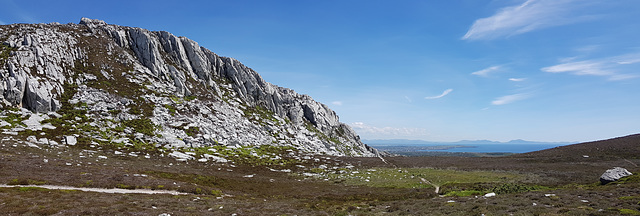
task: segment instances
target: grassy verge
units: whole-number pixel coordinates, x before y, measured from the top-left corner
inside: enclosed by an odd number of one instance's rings
[[[450,184],[473,183],[487,183],[514,182],[520,180],[521,176],[517,174],[504,172],[476,171],[464,171],[426,168],[407,168],[403,169],[387,168],[378,168],[374,169],[360,169],[353,171],[349,171],[339,174],[328,174],[333,179],[341,179],[345,184],[354,185],[364,185],[374,187],[409,188],[429,188],[434,186],[430,185],[444,186]],[[423,179],[430,182],[431,184],[424,182]]]

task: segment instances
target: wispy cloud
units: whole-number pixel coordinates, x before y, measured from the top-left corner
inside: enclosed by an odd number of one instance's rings
[[[558,73],[569,72],[576,75],[591,75],[604,76],[613,74],[613,72],[605,68],[604,62],[589,60],[585,61],[581,61],[565,63],[543,68],[540,70],[547,72],[554,73]]]
[[[529,94],[521,93],[520,94],[516,94],[508,95],[497,98],[493,101],[492,102],[493,105],[502,105],[512,103],[516,101],[522,100],[528,98],[529,96]]]
[[[334,101],[330,103],[337,106],[342,106],[343,104],[343,102],[341,101]]]
[[[577,16],[571,12],[576,9],[578,5],[582,1],[568,0],[528,0],[517,6],[504,7],[492,16],[476,20],[462,39],[467,40],[496,39],[496,38],[512,36],[544,28],[569,24],[585,20],[590,17],[584,16]]]
[[[628,70],[625,67],[632,64],[640,63],[640,53],[632,53],[623,55],[606,58],[594,59],[578,61],[571,61],[547,67],[541,68],[542,71],[552,73],[568,73],[576,75],[606,76],[611,80],[624,80],[639,77],[640,75],[635,69]]]
[[[487,68],[477,71],[470,73],[473,75],[481,76],[485,77],[489,75],[489,73],[497,71],[501,69],[501,66],[492,66],[488,68]]]
[[[405,99],[410,103],[412,103],[413,102],[411,98],[407,96],[404,96]]]
[[[620,56],[619,56],[612,58],[612,62],[613,61],[618,64],[624,65],[631,64],[640,63],[640,53],[630,53],[632,54],[628,54]]]
[[[453,91],[453,89],[446,89],[443,93],[437,96],[433,96],[425,97],[425,99],[438,99],[443,97],[447,95]]]
[[[515,82],[521,82],[527,79],[525,78],[510,78],[507,80]]]
[[[428,134],[427,130],[423,128],[405,128],[383,127],[377,127],[366,124],[362,122],[356,122],[349,124],[353,129],[360,134],[369,136],[384,137],[392,137],[396,138],[401,137],[416,137],[429,135]]]
[[[4,21],[0,20],[0,25],[6,25],[6,23]]]

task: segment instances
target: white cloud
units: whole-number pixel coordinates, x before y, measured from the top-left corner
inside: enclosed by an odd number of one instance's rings
[[[486,77],[490,73],[498,70],[502,67],[500,66],[494,66],[487,68],[477,71],[470,73],[473,75],[482,76]]]
[[[579,47],[575,49],[577,52],[584,53],[590,53],[598,50],[603,46],[601,45],[587,45],[585,46]]]
[[[631,64],[640,63],[640,53],[632,53],[628,54],[614,57],[613,56],[612,61],[618,64],[624,65]]]
[[[447,95],[453,91],[453,89],[446,89],[443,93],[437,96],[433,96],[425,97],[425,99],[438,99],[443,97]]]
[[[630,59],[626,60],[623,60],[615,63],[622,64],[630,64],[639,63],[640,61],[640,59]]]
[[[365,136],[375,136],[375,138],[380,138],[384,137],[389,138],[414,137],[426,136],[428,133],[426,129],[422,128],[405,128],[383,127],[377,127],[366,124],[362,122],[354,122],[349,125],[358,133]]]
[[[492,39],[520,34],[548,27],[564,25],[580,21],[585,20],[586,16],[576,16],[570,12],[578,7],[577,3],[581,3],[580,1],[568,0],[528,0],[517,6],[504,7],[492,16],[476,20],[462,39],[467,40]]]
[[[509,78],[509,81],[517,82],[521,82],[527,79],[525,78]]]
[[[502,105],[507,104],[520,100],[526,99],[530,95],[522,93],[520,94],[516,94],[508,95],[497,98],[493,101],[492,102],[493,105]]]
[[[404,98],[410,103],[412,103],[412,99],[410,97],[406,96]]]
[[[613,74],[613,72],[605,69],[602,62],[596,61],[586,60],[588,61],[582,61],[565,63],[543,68],[541,70],[546,72],[555,73],[559,73],[570,72],[576,75],[596,75],[600,76],[609,75]]]
[[[573,61],[559,64],[547,67],[541,68],[542,71],[552,73],[569,73],[575,75],[607,76],[611,80],[623,80],[635,78],[640,76],[635,69],[627,70],[625,67],[632,64],[640,63],[640,53],[631,53],[623,55],[606,58],[594,59],[578,61]]]
[[[6,23],[4,21],[0,20],[0,25],[6,25]]]
[[[341,101],[335,101],[331,102],[332,104],[338,106],[342,106],[343,104],[343,102]]]
[[[609,80],[614,81],[624,80],[636,78],[640,77],[640,75],[628,74],[617,74],[609,77]]]

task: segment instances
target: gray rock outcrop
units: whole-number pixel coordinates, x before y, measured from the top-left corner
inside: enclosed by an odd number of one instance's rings
[[[309,95],[300,95],[292,90],[268,83],[255,71],[232,58],[219,56],[188,38],[176,36],[167,32],[153,32],[145,29],[112,25],[100,20],[82,18],[80,24],[16,24],[1,26],[0,37],[1,48],[0,71],[0,107],[22,107],[34,112],[56,112],[64,105],[63,94],[78,91],[69,97],[69,104],[82,104],[96,128],[118,128],[113,122],[125,122],[134,119],[150,119],[153,124],[158,126],[155,132],[158,137],[143,133],[125,139],[119,134],[112,135],[100,137],[90,132],[84,132],[94,140],[115,140],[125,142],[132,139],[174,147],[193,147],[215,145],[274,145],[291,146],[305,151],[332,155],[379,156],[377,150],[363,144],[357,134],[347,125],[340,122],[338,116],[327,106],[315,101]],[[137,109],[147,110],[140,114]]]
[[[619,167],[614,167],[613,169],[609,169],[604,172],[601,176],[599,181],[603,184],[605,184],[619,180],[621,178],[632,175],[632,173],[627,170],[627,169]]]

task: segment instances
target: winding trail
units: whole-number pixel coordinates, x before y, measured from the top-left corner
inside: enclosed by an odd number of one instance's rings
[[[34,187],[47,189],[54,190],[76,190],[90,192],[106,193],[121,194],[160,194],[183,195],[187,195],[187,193],[180,192],[176,191],[162,190],[138,189],[126,189],[114,188],[110,189],[102,188],[93,188],[73,187],[69,186],[47,185],[12,185],[0,184],[0,188],[23,187]]]
[[[423,178],[420,178],[421,181],[425,183],[429,184],[435,187],[435,193],[438,194],[439,194],[439,190],[440,188],[439,186],[434,184],[427,180]]]
[[[625,161],[630,163],[636,167],[638,167],[638,165],[627,159],[622,159],[624,160],[625,160]]]

